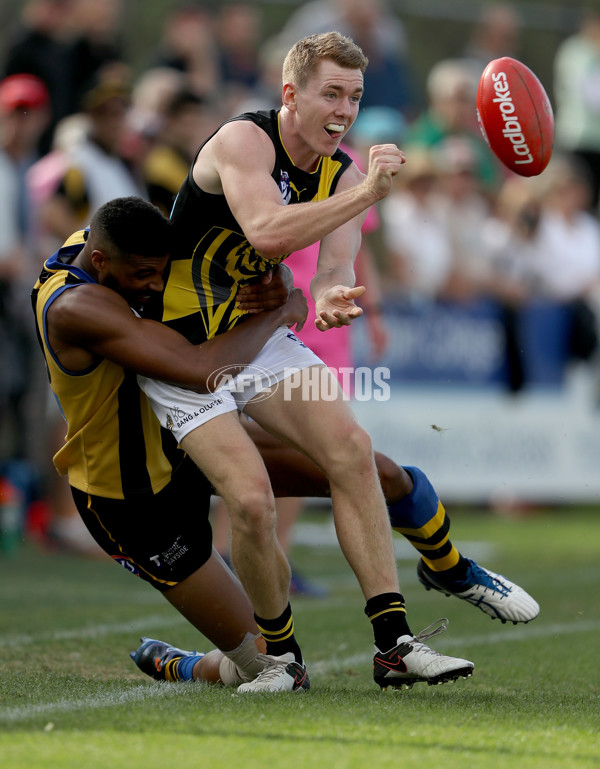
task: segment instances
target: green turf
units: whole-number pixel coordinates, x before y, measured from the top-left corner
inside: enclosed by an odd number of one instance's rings
[[[476,667],[472,679],[437,687],[417,685],[410,691],[380,692],[371,680],[371,632],[362,611],[363,601],[346,564],[332,547],[295,548],[294,560],[304,572],[332,587],[328,600],[297,599],[293,602],[297,633],[309,665],[312,687],[308,694],[241,697],[233,690],[190,684],[158,684],[143,676],[127,657],[141,633],[162,637],[188,648],[202,646],[202,640],[153,589],[111,564],[43,553],[26,546],[15,558],[0,558],[0,761],[1,769],[161,767],[267,767],[393,767],[583,769],[600,766],[600,675],[597,662],[600,625],[600,511],[561,510],[511,521],[486,514],[454,514],[452,535],[465,554],[483,548],[485,564],[528,587],[543,607],[539,619],[527,626],[500,625],[472,607],[421,588],[415,579],[415,559],[397,562],[414,632],[441,616],[451,618],[448,633],[431,641],[434,648],[474,660]]]

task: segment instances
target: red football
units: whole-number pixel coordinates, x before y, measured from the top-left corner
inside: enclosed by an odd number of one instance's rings
[[[554,119],[551,104],[541,83],[535,74],[521,62],[509,57],[503,57],[491,61],[482,73],[479,83],[477,97],[477,115],[482,132],[491,149],[506,166],[519,175],[528,177],[540,174],[548,164],[552,153],[554,137]]]

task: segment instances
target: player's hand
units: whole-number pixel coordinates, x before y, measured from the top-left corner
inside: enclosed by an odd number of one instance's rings
[[[321,331],[325,331],[331,328],[348,325],[364,312],[361,308],[355,305],[354,300],[363,294],[366,290],[364,286],[360,286],[352,288],[346,286],[338,285],[330,288],[321,295],[316,303],[316,315],[315,326]]]
[[[264,311],[276,309],[285,303],[293,286],[293,276],[291,270],[285,265],[278,265],[262,275],[260,281],[240,287],[236,296],[236,308],[252,314]]]
[[[401,167],[406,161],[404,153],[394,144],[384,144],[382,145],[375,145],[370,148],[369,155],[369,165],[367,175],[365,182],[370,188],[379,200],[386,197],[391,188],[393,178],[399,171]]]
[[[308,304],[305,296],[299,288],[292,288],[287,301],[280,311],[282,314],[282,325],[292,326],[295,325],[297,331],[300,331],[304,325],[308,312]]]

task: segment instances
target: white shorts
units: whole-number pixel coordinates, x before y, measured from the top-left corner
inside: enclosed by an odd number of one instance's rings
[[[273,386],[295,372],[317,365],[325,365],[322,360],[292,333],[290,329],[284,326],[276,330],[256,357],[240,374],[231,378],[214,392],[200,393],[141,376],[137,377],[140,388],[145,392],[162,426],[171,431],[179,443],[189,432],[219,415],[237,410],[242,411],[250,400],[262,392],[266,399],[272,392]]]

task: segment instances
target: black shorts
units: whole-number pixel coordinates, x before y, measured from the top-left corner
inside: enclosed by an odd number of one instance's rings
[[[212,532],[209,520],[211,484],[187,456],[174,472],[171,482],[157,494],[149,492],[131,495],[124,500],[95,496],[71,487],[76,506],[85,524],[96,541],[107,554],[129,571],[147,581],[159,590],[165,590],[176,585],[201,567],[210,557],[212,550]]]

